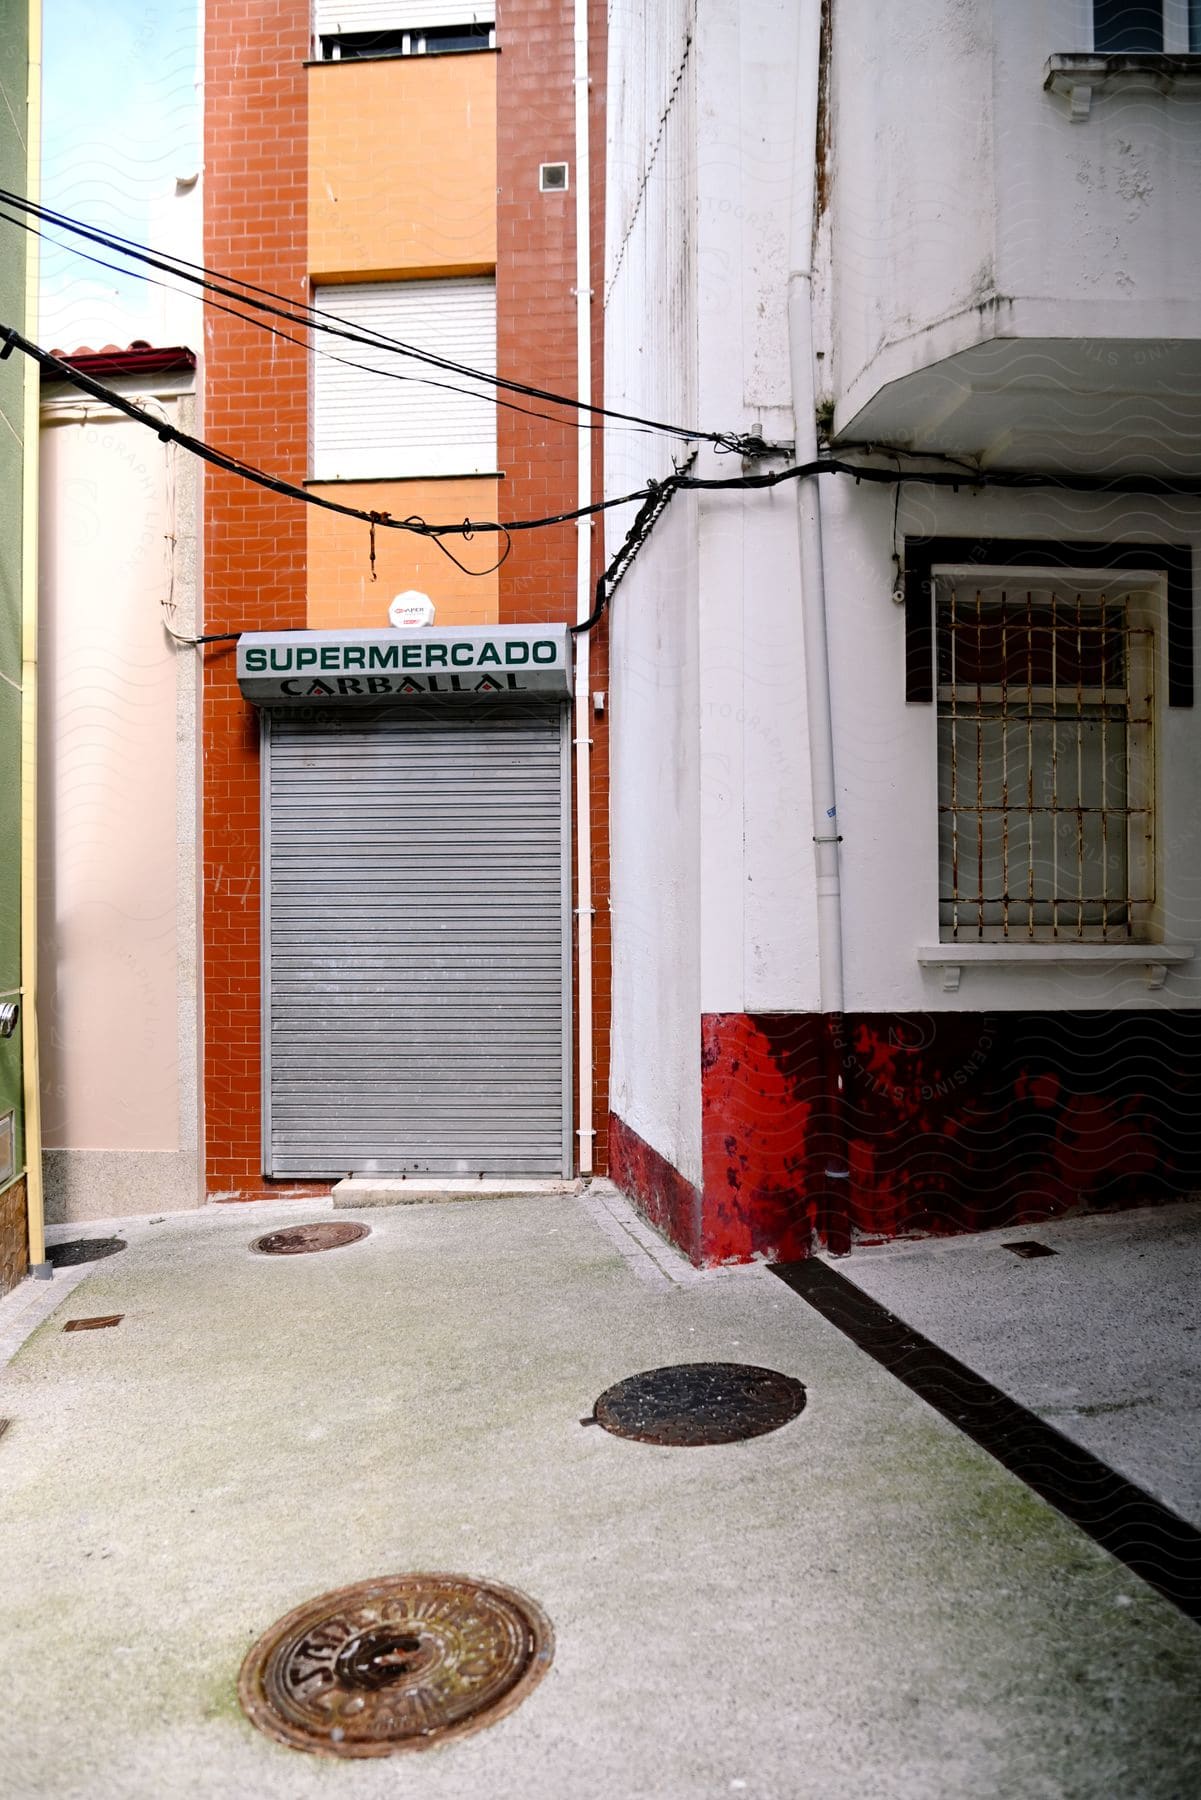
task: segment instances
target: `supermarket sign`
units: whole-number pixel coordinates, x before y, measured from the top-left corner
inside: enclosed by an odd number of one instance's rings
[[[402,701],[412,699],[465,697],[475,700],[523,698],[562,699],[571,694],[571,656],[569,632],[565,624],[533,627],[500,627],[475,631],[430,628],[354,632],[326,631],[242,634],[237,643],[237,678],[243,695],[256,704],[273,706]]]

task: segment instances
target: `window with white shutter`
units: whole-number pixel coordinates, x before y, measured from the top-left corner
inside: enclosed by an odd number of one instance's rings
[[[360,59],[365,57],[432,54],[495,47],[495,5],[464,0],[317,0],[314,23],[316,54],[322,60]]]
[[[429,365],[404,354],[351,342],[316,332],[312,371],[311,470],[316,480],[493,474],[497,465],[495,390],[490,382]],[[476,371],[495,371],[495,278],[486,276],[328,286],[315,290],[314,307],[361,332],[379,334]]]

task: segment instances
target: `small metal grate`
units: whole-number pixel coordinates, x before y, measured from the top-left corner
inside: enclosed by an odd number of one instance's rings
[[[250,1247],[263,1255],[291,1255],[306,1254],[341,1247],[360,1240],[370,1234],[370,1228],[362,1223],[346,1221],[310,1223],[269,1233],[255,1240]]]
[[[940,577],[937,584],[940,878],[940,927],[944,941],[1135,941],[1146,924],[1154,897],[1152,826],[1153,633],[1146,621],[1145,596],[1076,591],[1052,584],[1020,588]]]
[[[806,1405],[806,1390],[800,1382],[776,1371],[750,1365],[726,1363],[692,1363],[662,1367],[631,1376],[605,1391],[595,1403],[595,1420],[614,1435],[639,1441],[674,1446],[696,1446],[729,1443],[769,1433],[794,1419]]]
[[[307,1601],[269,1629],[248,1652],[239,1677],[239,1699],[249,1719],[259,1730],[293,1748],[341,1758],[379,1757],[433,1746],[482,1728],[514,1710],[551,1665],[554,1640],[549,1619],[533,1601],[511,1588],[459,1574],[414,1574],[367,1581]]]
[[[1002,1248],[1023,1259],[1033,1259],[1053,1256],[1058,1253],[1051,1247],[1036,1240],[1024,1240],[1003,1244]]]
[[[56,1268],[84,1264],[112,1256],[128,1248],[126,1241],[117,1237],[75,1240],[45,1247],[47,1260]]]

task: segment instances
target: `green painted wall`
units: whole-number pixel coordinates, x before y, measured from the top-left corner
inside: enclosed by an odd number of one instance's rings
[[[0,770],[0,997],[20,987],[20,719],[24,388],[31,366],[19,352],[0,362]],[[0,0],[0,185],[21,193],[27,190],[28,0]],[[24,326],[26,264],[25,233],[0,221],[0,322]],[[16,1174],[23,1169],[24,1153],[21,1125],[21,1038],[19,1030],[11,1039],[0,1039],[0,1116],[12,1108],[17,1116]]]

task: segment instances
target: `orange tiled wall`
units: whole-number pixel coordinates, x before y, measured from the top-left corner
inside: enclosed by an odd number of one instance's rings
[[[258,718],[236,689],[233,645],[212,645],[205,652],[203,741],[204,1077],[208,1189],[247,1196],[264,1191],[260,1140],[259,817]],[[304,60],[309,49],[309,7],[300,0],[208,0],[206,23],[205,264],[303,302],[307,297],[305,246],[306,157]],[[305,507],[210,469],[206,470],[203,579],[206,633],[305,627]],[[305,479],[307,441],[305,352],[214,309],[207,311],[203,430],[208,441],[295,483]]]
[[[329,237],[307,257],[306,207],[310,189],[305,94],[363,70],[305,71],[310,24],[304,0],[210,0],[206,28],[206,263],[302,300],[309,272],[350,275],[434,272],[425,261],[403,261],[382,235],[365,265]],[[502,0],[497,23],[501,54],[378,65],[407,81],[460,81],[471,63],[496,78],[495,181],[499,367],[521,379],[571,394],[576,388],[574,182],[566,195],[538,192],[538,163],[575,160],[570,0]],[[236,690],[232,645],[206,651],[204,748],[205,1084],[209,1190],[249,1197],[269,1190],[261,1177],[258,721]],[[422,586],[404,552],[377,538],[377,583],[370,585],[365,528],[351,522],[326,530],[317,512],[210,471],[206,479],[205,631],[305,628],[328,605],[342,622],[375,602],[363,587]],[[307,476],[306,354],[214,311],[207,321],[204,431],[209,440],[298,483]],[[499,415],[500,490],[491,504],[502,519],[548,514],[576,504],[575,417],[530,403],[549,420],[501,408]],[[498,575],[462,587],[462,604],[514,623],[575,617],[575,527],[567,525],[515,536],[512,554]],[[604,1168],[608,1038],[608,909],[605,721],[595,720],[592,813],[594,837],[597,1168]],[[593,0],[593,288],[600,292],[603,148],[604,2]],[[361,192],[380,180],[387,138],[373,139]],[[590,687],[604,687],[604,632],[594,636]],[[397,511],[374,484],[338,484],[339,498],[370,487],[374,509]],[[447,271],[469,265],[462,236],[453,262],[434,265]],[[306,598],[306,558],[312,556],[312,608]],[[431,515],[436,509],[406,497],[406,508]],[[487,232],[472,225],[472,259]],[[480,511],[476,494],[463,496],[465,514]],[[599,351],[600,302],[594,306],[594,343]],[[436,483],[444,506],[452,483]]]
[[[309,268],[314,281],[490,272],[496,261],[496,54],[471,52],[443,56],[322,63],[309,69]]]
[[[414,589],[435,597],[437,624],[493,624],[498,618],[496,573],[481,578],[463,574],[432,542],[403,532],[380,528],[376,532],[375,581],[372,577],[368,526],[315,507],[308,509],[308,625],[313,629],[346,626],[386,628],[388,604],[398,592]],[[312,484],[312,491],[351,506],[404,518],[416,515],[433,523],[497,518],[497,480],[491,478],[393,482],[381,481]],[[450,538],[448,548],[471,569],[489,569],[500,550],[496,536],[480,533],[467,542]]]

